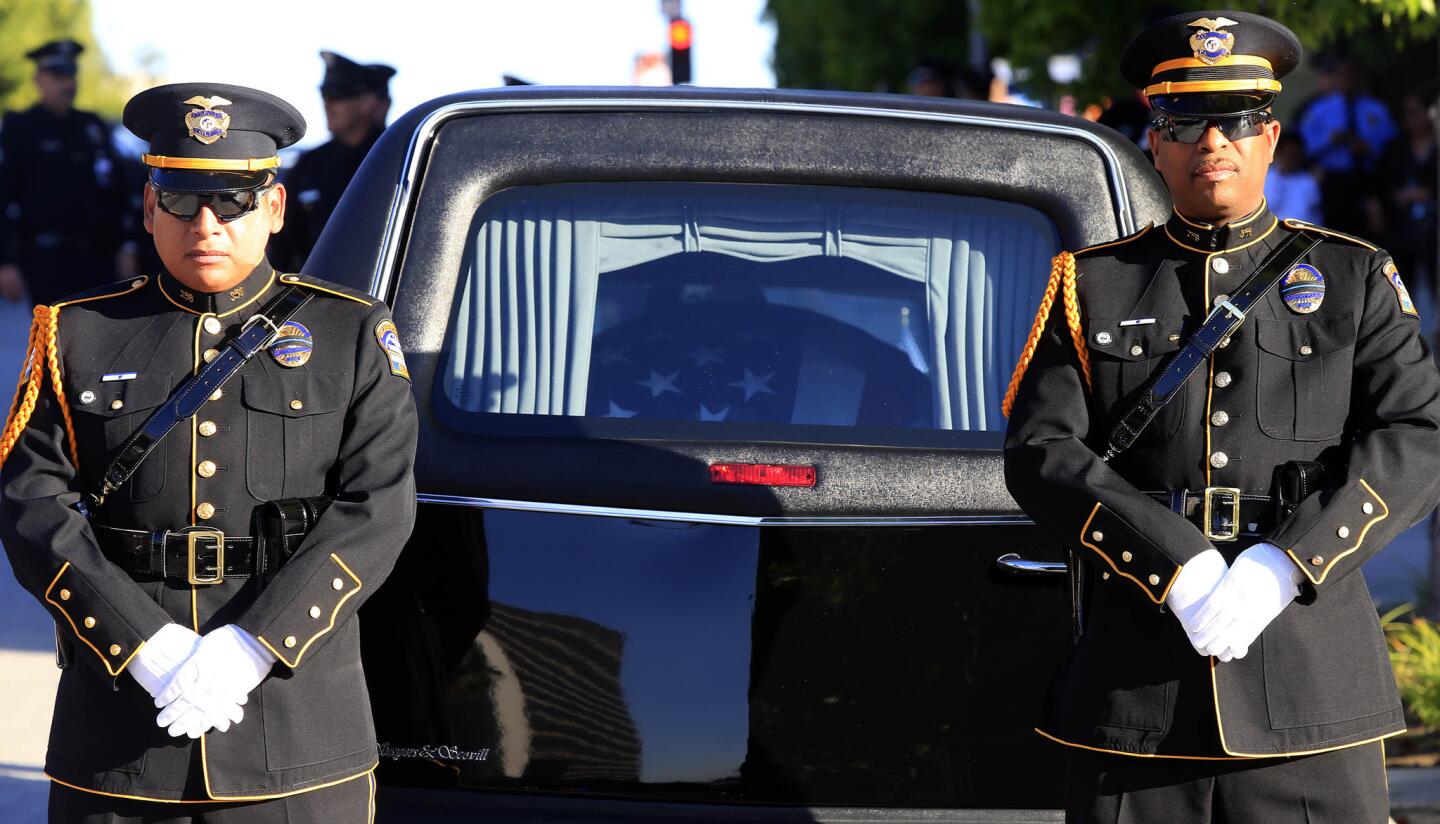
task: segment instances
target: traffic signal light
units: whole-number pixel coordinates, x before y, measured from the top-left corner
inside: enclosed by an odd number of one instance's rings
[[[691,83],[691,55],[692,33],[691,25],[686,19],[676,17],[670,21],[670,65],[673,84]]]

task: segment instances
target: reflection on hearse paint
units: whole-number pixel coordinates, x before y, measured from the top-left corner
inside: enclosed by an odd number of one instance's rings
[[[640,741],[622,692],[619,678],[625,638],[620,632],[583,618],[532,611],[492,601],[490,619],[463,660],[446,694],[460,740],[484,740],[489,727],[494,729],[502,774],[507,778],[542,778],[546,781],[575,782],[603,779],[630,783],[639,779]],[[475,776],[493,776],[492,768],[474,764]],[[469,777],[471,765],[461,765],[462,779]]]

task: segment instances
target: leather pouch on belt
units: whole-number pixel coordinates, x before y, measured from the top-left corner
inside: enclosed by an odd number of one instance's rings
[[[1276,508],[1276,524],[1280,523],[1293,512],[1300,502],[1324,485],[1326,472],[1325,464],[1314,461],[1289,461],[1275,468],[1272,480],[1272,495]]]
[[[252,534],[263,544],[264,570],[260,578],[262,586],[270,580],[278,570],[298,549],[304,538],[312,529],[329,506],[333,499],[327,496],[277,499],[260,503],[252,513]]]

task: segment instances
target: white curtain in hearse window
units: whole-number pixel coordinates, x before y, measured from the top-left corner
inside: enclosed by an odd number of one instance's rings
[[[999,408],[1009,374],[1023,344],[1059,238],[1051,221],[1034,208],[985,198],[830,187],[669,183],[601,183],[522,187],[501,192],[485,201],[476,215],[463,263],[462,292],[443,356],[440,389],[461,412],[587,416],[672,418],[691,414],[648,407],[647,393],[679,410],[684,388],[698,379],[659,368],[641,383],[639,402],[590,395],[597,372],[613,356],[597,351],[597,337],[647,313],[684,315],[710,299],[719,311],[749,304],[745,317],[789,329],[795,349],[793,387],[763,384],[760,369],[716,386],[731,386],[736,400],[690,400],[700,420],[738,419],[743,401],[772,401],[771,422],[866,425],[864,409],[891,406],[882,395],[896,371],[912,376],[924,407],[886,424],[945,430],[998,431],[1005,427]],[[615,295],[628,295],[626,283],[673,283],[678,291],[672,313],[651,292],[643,307],[597,300],[611,277]],[[865,368],[863,358],[847,361],[836,341],[853,337],[891,353],[901,368]],[[700,346],[698,358],[724,362]],[[751,303],[721,301],[741,295]]]

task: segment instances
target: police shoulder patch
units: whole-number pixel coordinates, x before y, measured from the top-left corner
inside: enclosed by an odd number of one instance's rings
[[[410,376],[398,335],[398,331],[392,319],[386,318],[378,323],[375,328],[375,336],[380,347],[388,359],[391,373],[410,381]]]
[[[1418,318],[1418,312],[1409,293],[1400,276],[1398,269],[1392,260],[1387,260],[1382,268],[1382,272],[1392,287],[1396,291],[1400,309],[1402,313]]]

